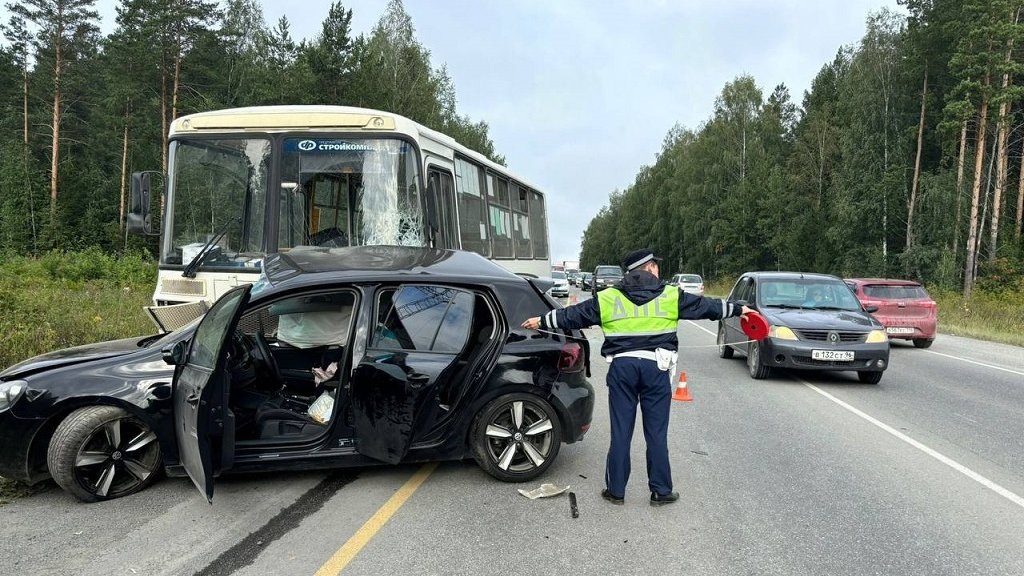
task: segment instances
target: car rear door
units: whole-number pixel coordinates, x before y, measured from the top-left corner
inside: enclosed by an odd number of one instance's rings
[[[447,413],[438,403],[439,394],[449,383],[460,355],[466,347],[473,322],[474,294],[461,289],[436,285],[404,285],[379,289],[375,297],[373,315],[375,325],[367,330],[369,339],[365,354],[353,372],[351,383],[352,406],[357,452],[391,464],[400,462],[416,439]]]
[[[174,408],[175,426],[180,460],[189,477],[208,501],[212,501],[214,485],[213,478],[233,464],[235,421],[228,406],[229,376],[225,366],[227,360],[226,343],[230,340],[242,311],[249,298],[251,286],[247,284],[229,291],[214,304],[197,327],[190,343],[186,362],[176,370],[174,382]]]

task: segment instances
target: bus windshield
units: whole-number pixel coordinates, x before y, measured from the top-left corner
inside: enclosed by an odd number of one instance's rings
[[[161,262],[169,264],[188,264],[202,249],[207,242],[223,232],[223,236],[210,249],[206,262],[221,265],[258,267],[264,245],[264,228],[271,146],[270,140],[261,138],[233,138],[229,139],[178,140],[171,143],[169,157],[169,178],[164,220],[165,232],[161,253]]]
[[[418,158],[414,146],[398,138],[285,137],[281,140],[280,171],[270,183],[273,141],[266,137],[237,137],[208,139],[174,140],[170,149],[170,174],[161,261],[166,264],[188,264],[210,239],[217,239],[202,262],[204,268],[245,267],[257,270],[266,250],[286,251],[297,246],[402,245],[425,246],[424,223],[420,207]],[[279,198],[278,212],[270,215],[272,190],[276,190]],[[277,228],[264,230],[265,222]]]

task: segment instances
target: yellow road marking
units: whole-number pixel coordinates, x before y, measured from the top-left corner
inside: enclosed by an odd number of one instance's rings
[[[336,576],[349,564],[362,549],[390,519],[397,511],[413,494],[437,467],[439,463],[435,462],[423,466],[368,520],[360,528],[315,574],[315,576]]]

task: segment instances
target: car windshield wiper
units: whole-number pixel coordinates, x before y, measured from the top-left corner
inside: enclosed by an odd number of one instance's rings
[[[777,308],[788,309],[804,309],[804,307],[787,304],[764,304],[765,307]]]
[[[182,274],[183,277],[191,278],[195,278],[197,269],[205,259],[208,254],[212,252],[211,248],[228,232],[230,226],[235,223],[240,221],[242,217],[237,217],[228,220],[220,231],[208,241],[196,255],[185,267]]]
[[[832,306],[817,306],[812,309],[822,310],[841,311],[855,311],[857,310],[842,307]]]

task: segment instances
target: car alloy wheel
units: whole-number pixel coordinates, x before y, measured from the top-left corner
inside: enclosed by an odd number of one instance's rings
[[[57,484],[80,500],[91,502],[116,498],[137,492],[152,483],[162,470],[161,450],[156,435],[147,424],[120,408],[109,406],[93,406],[80,409],[70,414],[58,427],[50,443],[47,461],[50,472]]]
[[[487,473],[503,481],[516,482],[528,481],[536,477],[549,467],[559,451],[562,431],[560,422],[556,412],[548,402],[537,396],[525,393],[514,393],[497,398],[486,405],[476,417],[472,430],[472,448],[476,460]]]
[[[717,337],[720,358],[729,359],[733,357],[734,352],[732,347],[725,344],[725,324],[720,322]]]

